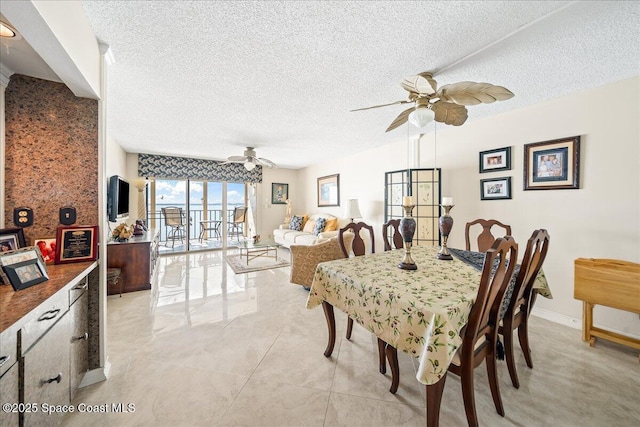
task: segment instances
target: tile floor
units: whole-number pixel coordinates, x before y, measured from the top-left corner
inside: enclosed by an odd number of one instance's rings
[[[400,353],[401,385],[396,395],[389,394],[390,377],[377,372],[377,349],[372,335],[356,324],[351,341],[338,340],[332,359],[322,356],[328,335],[322,309],[306,310],[306,291],[288,282],[290,267],[237,275],[225,263],[223,251],[161,257],[154,290],[108,297],[108,352],[112,367],[109,380],[79,390],[73,403],[97,405],[116,403],[135,404],[134,413],[76,413],[66,416],[64,426],[425,426],[424,388],[415,379],[415,362],[408,354]],[[600,340],[594,349],[582,342],[580,331],[534,317],[530,329],[535,369],[528,369],[518,347],[517,363],[521,386],[518,391],[511,386],[504,361],[499,364],[500,385],[506,413],[504,419],[495,412],[483,366],[476,370],[476,402],[481,426],[640,426],[640,366],[637,352]],[[466,426],[459,379],[454,375],[448,376],[441,413],[441,426]],[[336,309],[338,336],[344,337],[346,317]]]

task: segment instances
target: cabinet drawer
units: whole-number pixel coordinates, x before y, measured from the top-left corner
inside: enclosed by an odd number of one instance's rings
[[[75,301],[70,308],[71,323],[71,327],[70,372],[70,399],[72,400],[81,381],[88,368],[88,340],[89,336],[88,321],[88,293],[85,292],[82,296]]]
[[[17,362],[17,330],[13,327],[11,327],[0,334],[0,377],[12,366]]]
[[[52,405],[68,405],[70,401],[69,388],[69,355],[70,315],[64,314],[58,317],[58,321],[26,354],[23,359],[24,373],[24,403],[46,403]],[[24,426],[59,426],[65,413],[44,414],[40,411],[36,413],[24,413]]]
[[[74,286],[69,290],[69,305],[73,304],[78,298],[85,294],[88,288],[88,276],[85,276]]]
[[[15,363],[12,368],[0,376],[0,404],[8,403],[17,405],[19,401],[19,366]],[[4,410],[0,410],[0,426],[13,427],[18,427],[19,423],[19,412],[5,412]]]
[[[29,351],[32,345],[36,343],[45,332],[49,329],[68,311],[69,303],[69,298],[67,290],[61,290],[48,299],[43,303],[29,315],[29,321],[22,326],[20,334],[22,356]]]

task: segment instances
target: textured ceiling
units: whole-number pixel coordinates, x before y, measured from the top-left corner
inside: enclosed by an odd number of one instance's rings
[[[469,107],[469,121],[640,74],[640,2],[499,1],[341,2],[101,1],[81,1],[98,39],[110,45],[116,62],[108,68],[108,132],[126,151],[220,159],[241,154],[246,146],[255,146],[258,156],[271,159],[282,167],[300,168],[340,153],[353,153],[407,137],[407,125],[385,134],[386,126],[407,106],[394,106],[359,112],[348,110],[406,99],[406,93],[398,84],[404,76],[432,70],[439,85],[465,80],[489,82],[509,88],[516,96],[508,101]]]

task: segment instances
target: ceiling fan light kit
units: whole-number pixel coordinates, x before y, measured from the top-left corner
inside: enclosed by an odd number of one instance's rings
[[[264,166],[271,168],[277,168],[278,166],[270,160],[264,158],[260,158],[256,157],[256,153],[253,147],[247,147],[242,156],[230,156],[227,161],[222,164],[237,163],[243,163],[243,165],[247,171],[252,171],[255,167],[259,165]]]
[[[401,83],[402,87],[409,92],[408,99],[387,104],[353,110],[358,111],[398,104],[415,104],[411,107],[400,113],[388,127],[385,132],[395,129],[408,121],[415,126],[423,127],[432,120],[455,126],[460,126],[467,120],[468,112],[465,106],[507,100],[515,95],[506,88],[488,83],[479,83],[466,81],[445,85],[438,89],[437,84],[430,72],[424,72],[414,76],[405,77]]]

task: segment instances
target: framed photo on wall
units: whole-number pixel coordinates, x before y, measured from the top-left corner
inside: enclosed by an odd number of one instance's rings
[[[507,199],[511,199],[511,177],[505,177],[501,178],[480,180],[481,200],[490,200]]]
[[[479,153],[479,172],[483,173],[496,171],[511,170],[511,146],[497,149],[485,151]]]
[[[335,174],[317,178],[317,185],[318,207],[331,206],[340,206],[339,191],[339,174]]]
[[[572,189],[579,189],[579,170],[580,136],[566,138],[524,145],[524,190]]]
[[[272,197],[271,204],[285,204],[289,197],[288,194],[288,184],[282,183],[272,183]]]
[[[56,243],[55,264],[59,264],[75,262],[92,261],[97,259],[98,249],[98,226],[61,226],[57,228],[56,239]]]

